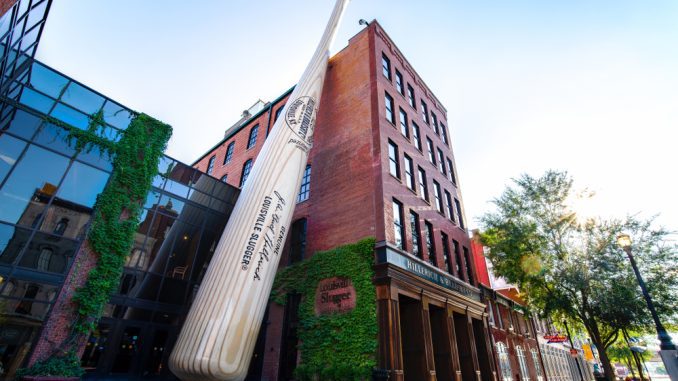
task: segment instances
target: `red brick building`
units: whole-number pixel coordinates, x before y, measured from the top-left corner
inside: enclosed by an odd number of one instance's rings
[[[371,236],[376,238],[375,260],[379,346],[376,365],[397,380],[471,379],[492,380],[495,369],[487,328],[487,317],[477,284],[477,277],[465,224],[463,205],[445,109],[379,24],[375,20],[350,40],[348,46],[330,58],[318,114],[313,145],[300,191],[286,248],[280,263],[281,267],[308,257],[319,250],[325,250]],[[226,131],[224,138],[195,162],[194,167],[235,186],[241,186],[289,95],[289,91],[269,103],[258,102],[233,126]],[[271,303],[250,374],[263,380],[290,379],[297,360],[294,330],[296,316],[295,303],[287,303],[286,308]]]

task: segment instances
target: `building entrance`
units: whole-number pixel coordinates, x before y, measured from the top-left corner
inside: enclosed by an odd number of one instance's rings
[[[421,301],[413,299],[400,295],[400,322],[402,342],[403,372],[405,381],[418,381],[427,379],[427,373],[425,346],[425,338],[423,330],[423,311]]]
[[[82,364],[87,371],[86,379],[112,378],[117,379],[152,379],[161,378],[169,373],[166,365],[172,343],[176,340],[177,333],[175,327],[141,322],[111,319],[102,319],[95,333],[91,335],[82,358]]]
[[[454,341],[454,336],[451,332],[450,325],[448,324],[447,311],[443,308],[438,307],[433,305],[429,305],[429,313],[431,329],[432,344],[434,356],[434,360],[436,375],[438,380],[453,380],[453,360],[452,344]]]

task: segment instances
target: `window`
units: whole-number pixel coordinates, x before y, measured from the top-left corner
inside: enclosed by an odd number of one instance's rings
[[[279,107],[276,111],[274,115],[274,122],[277,121],[277,120],[279,116],[283,110],[284,109],[284,105],[280,107]]]
[[[412,233],[412,253],[414,256],[421,257],[422,252],[421,245],[422,244],[421,239],[420,227],[419,223],[419,219],[418,215],[414,212],[410,210],[410,226]]]
[[[450,259],[449,243],[449,239],[447,235],[443,232],[441,232],[441,237],[443,249],[443,257],[444,261],[445,269],[448,273],[452,274],[452,269]]]
[[[224,165],[229,163],[231,160],[233,155],[235,142],[231,142],[228,146],[226,152],[223,163]]]
[[[249,149],[255,146],[258,133],[259,126],[257,123],[250,131],[248,142],[247,149]]]
[[[250,172],[252,165],[252,159],[249,159],[244,163],[241,176],[240,187],[242,188],[244,185]]]
[[[416,109],[415,105],[415,101],[414,90],[410,84],[408,82],[407,87],[407,93],[408,101],[411,107]]]
[[[389,168],[390,174],[396,177],[396,178],[400,178],[399,166],[398,151],[398,147],[393,142],[389,140],[388,142],[389,146],[388,148],[389,162]]]
[[[432,112],[431,111],[432,125],[433,123],[434,132],[438,135],[440,135],[439,129],[438,122],[436,115]]]
[[[42,249],[41,249],[40,253],[37,259],[37,267],[36,265],[37,270],[44,271],[49,271],[49,266],[51,262],[53,251],[51,248],[44,248]]]
[[[461,206],[459,200],[455,198],[454,203],[455,201],[455,205],[457,212],[457,219],[459,223],[459,226],[463,229],[465,229],[465,225],[463,219]]]
[[[308,200],[310,193],[310,185],[311,169],[311,165],[307,165],[304,171],[300,188],[297,199],[297,203],[299,203]]]
[[[447,176],[447,172],[445,166],[444,156],[442,150],[439,148],[437,148],[438,158],[438,165],[439,169],[443,174]]]
[[[407,118],[407,114],[405,112],[401,107],[399,111],[401,131],[402,135],[409,139],[409,130]]]
[[[525,354],[521,346],[517,345],[519,346],[516,346],[516,351],[519,363],[521,375],[522,376],[521,381],[529,381],[529,373],[527,367],[526,361]]]
[[[421,101],[422,115],[422,119],[423,119],[425,123],[430,124],[428,111],[427,105],[422,99]]]
[[[428,156],[430,162],[434,165],[436,165],[436,160],[434,154],[433,144],[432,140],[428,137],[426,138],[427,142]]]
[[[506,345],[500,341],[496,343],[497,353],[499,360],[500,369],[502,381],[512,381],[513,379],[511,366]]]
[[[386,55],[382,53],[382,71],[384,76],[390,81],[391,79],[391,73],[390,60]]]
[[[398,92],[402,95],[404,95],[403,78],[401,73],[396,69],[395,70],[396,84],[396,88]]]
[[[435,249],[433,231],[433,227],[429,221],[425,221],[426,235],[426,243],[428,254],[428,262],[436,267],[436,262],[435,255],[436,257]]]
[[[405,234],[403,220],[403,208],[401,203],[395,199],[393,199],[393,212],[394,234],[394,238],[396,246],[401,249],[405,251]]]
[[[291,233],[291,240],[289,262],[291,264],[301,261],[304,257],[305,253],[306,242],[307,228],[307,222],[306,218],[302,218],[297,220],[292,224]]]
[[[226,174],[221,177],[221,181],[225,183],[227,182],[228,175]]]
[[[416,192],[416,188],[414,176],[413,171],[413,162],[411,158],[406,154],[404,154],[405,181],[406,185],[409,189],[410,189]]]
[[[459,242],[453,239],[452,241],[453,243],[453,248],[455,256],[455,267],[456,276],[461,279],[462,277],[462,266],[461,268],[462,262],[461,255],[460,251]]]
[[[65,218],[61,218],[59,222],[56,225],[54,229],[53,233],[60,236],[64,234],[66,230],[67,226],[68,228],[69,219]]]
[[[389,94],[385,92],[385,103],[386,119],[393,124],[395,124],[395,119],[393,111],[394,105],[393,99]]]
[[[214,163],[216,158],[216,154],[209,158],[208,165],[206,172],[209,175],[211,175],[214,167]]]
[[[437,181],[433,180],[434,197],[435,203],[436,208],[438,212],[443,213],[442,203],[441,196],[441,189],[439,184]]]
[[[496,326],[494,315],[494,308],[491,302],[489,301],[488,300],[486,307],[488,311],[488,323],[492,326]]]
[[[428,189],[427,187],[426,178],[426,174],[424,170],[420,167],[418,167],[419,187],[420,191],[420,195],[425,201],[429,201]]]
[[[452,183],[456,185],[456,178],[453,167],[452,161],[448,158],[447,160],[446,158],[447,163],[449,179],[453,182]]]
[[[441,136],[444,143],[444,144],[449,145],[446,128],[444,124],[442,123],[440,123],[440,130],[442,134]]]
[[[469,254],[469,250],[467,247],[463,247],[464,258],[466,267],[465,265],[466,270],[467,280],[469,284],[474,284],[473,274],[472,272],[471,263],[471,259]]]
[[[537,379],[539,381],[543,381],[541,366],[538,355],[537,350],[534,348],[530,350],[533,362],[534,362]]]
[[[454,222],[454,213],[452,205],[452,199],[450,194],[446,189],[445,191],[445,200],[447,215],[448,218]]]
[[[422,151],[422,144],[420,136],[420,131],[418,126],[416,123],[412,122],[412,131],[416,148],[420,151]]]

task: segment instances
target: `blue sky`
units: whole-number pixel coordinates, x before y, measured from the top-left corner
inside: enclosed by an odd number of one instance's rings
[[[646,217],[659,214],[658,221],[671,229],[678,229],[678,204],[675,200],[678,128],[678,1],[577,1],[497,0],[459,1],[353,0],[349,5],[332,50],[339,51],[360,28],[358,19],[377,19],[446,108],[469,226],[476,227],[475,218],[491,208],[490,200],[498,196],[510,179],[524,173],[538,175],[548,168],[568,170],[578,185],[597,192],[589,207],[592,213],[615,217],[638,213]],[[168,154],[189,163],[210,148],[256,99],[273,100],[298,80],[318,41],[334,2],[326,0],[244,1],[114,1],[54,0],[37,58],[131,108],[151,114],[175,127]]]

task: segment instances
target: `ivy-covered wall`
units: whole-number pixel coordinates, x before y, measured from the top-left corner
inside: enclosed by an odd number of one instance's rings
[[[376,290],[372,282],[375,240],[371,238],[331,250],[317,253],[311,258],[282,270],[277,275],[271,297],[277,303],[284,304],[288,293],[299,293],[302,297],[299,312],[300,321],[298,331],[301,362],[295,371],[299,380],[369,380],[376,363],[377,339]],[[321,280],[333,277],[344,277],[350,279],[356,293],[356,306],[351,312],[315,316],[315,295],[318,284]]]
[[[26,369],[19,370],[16,375],[67,376],[78,376],[83,373],[79,363],[78,348],[96,325],[111,294],[117,287],[121,277],[125,260],[130,251],[141,213],[143,202],[151,188],[153,177],[157,175],[159,162],[172,132],[171,127],[145,114],[135,114],[127,129],[121,131],[117,142],[103,138],[103,115],[101,111],[90,116],[90,123],[85,131],[45,115],[45,120],[65,129],[69,141],[75,141],[76,150],[89,150],[96,146],[102,153],[111,156],[113,169],[106,188],[97,196],[92,221],[88,232],[87,241],[94,254],[95,264],[88,274],[80,274],[78,267],[84,262],[76,260],[70,276],[86,276],[86,282],[76,289],[72,298],[68,297],[73,319],[70,333],[64,341],[51,343],[53,348],[50,355]],[[82,249],[80,255],[88,255]]]

